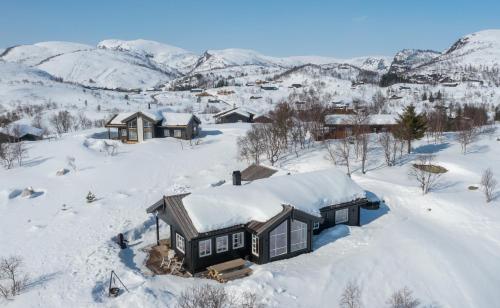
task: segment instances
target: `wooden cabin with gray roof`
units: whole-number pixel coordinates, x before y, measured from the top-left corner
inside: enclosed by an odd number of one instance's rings
[[[360,206],[367,204],[366,193],[353,180],[337,169],[289,175],[275,176],[257,180],[241,185],[241,172],[234,172],[233,185],[228,184],[187,193],[166,196],[148,208],[147,212],[155,215],[157,223],[157,241],[159,237],[158,220],[164,221],[170,227],[170,246],[182,261],[184,269],[192,274],[204,271],[207,267],[240,258],[259,264],[292,257],[312,251],[313,235],[324,229],[340,224],[360,226]]]
[[[148,139],[155,138],[171,137],[188,140],[192,139],[198,135],[200,131],[200,126],[201,122],[198,117],[190,113],[157,112],[143,111],[127,112],[114,115],[106,124],[105,127],[108,128],[108,135],[111,140],[111,129],[117,129],[117,138],[125,142],[141,142]]]

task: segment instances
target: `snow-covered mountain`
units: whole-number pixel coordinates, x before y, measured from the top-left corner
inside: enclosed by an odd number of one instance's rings
[[[6,61],[19,63],[31,66],[35,66],[51,58],[56,56],[81,50],[90,50],[94,48],[93,46],[77,43],[53,41],[48,42],[43,42],[30,45],[20,45],[7,48],[0,54],[0,58]]]
[[[467,35],[459,39],[446,50],[439,54],[429,51],[407,52],[403,51],[397,54],[391,67],[391,71],[397,74],[403,79],[412,82],[427,83],[461,81],[479,81],[483,83],[491,83],[497,86],[500,86],[500,77],[498,73],[500,66],[500,30],[485,30]],[[401,60],[402,65],[399,65]]]

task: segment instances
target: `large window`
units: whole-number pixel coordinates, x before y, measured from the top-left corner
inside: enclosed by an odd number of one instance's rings
[[[183,253],[185,253],[185,242],[184,237],[183,237],[177,233],[176,234],[176,248]]]
[[[238,233],[234,233],[232,236],[232,248],[234,249],[238,249],[244,247],[244,232],[240,232]]]
[[[182,136],[181,130],[174,130],[174,137],[179,138],[183,137]]]
[[[164,129],[164,136],[166,137],[170,137],[170,130],[168,129]]]
[[[296,220],[292,220],[291,225],[291,229],[290,233],[291,239],[291,244],[290,248],[291,252],[298,251],[307,248],[307,224],[303,222]]]
[[[287,227],[287,222],[286,220],[278,226],[273,230],[270,233],[270,256],[271,258],[279,256],[287,253],[287,233],[288,225]]]
[[[130,121],[129,121],[127,125],[128,125],[128,139],[131,140],[137,140],[137,120],[135,119]]]
[[[211,243],[212,243],[211,239],[206,239],[208,240],[201,240],[199,243],[199,257],[203,257],[211,255]]]
[[[348,208],[343,208],[345,209],[342,209],[335,211],[335,224],[338,224],[348,222]]]
[[[149,139],[153,138],[153,132],[152,123],[146,120],[144,120],[143,125],[143,133],[144,139]]]
[[[227,235],[225,236],[217,237],[216,240],[216,252],[219,253],[223,252],[228,251],[228,237]]]
[[[259,256],[259,237],[257,235],[253,234],[252,237],[252,254],[256,256]]]

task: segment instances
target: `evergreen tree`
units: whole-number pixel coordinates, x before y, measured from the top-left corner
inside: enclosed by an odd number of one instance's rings
[[[436,99],[438,100],[442,100],[442,92],[441,94],[440,89],[437,93],[437,95]]]
[[[398,129],[394,133],[397,138],[407,141],[407,149],[408,155],[411,151],[411,140],[419,139],[423,137],[427,128],[426,117],[422,114],[416,114],[415,108],[412,104],[404,108],[403,114],[400,114],[398,120],[397,119]]]
[[[427,100],[427,94],[425,91],[422,96],[422,100],[425,101]]]
[[[429,96],[429,102],[434,102],[434,98],[432,92],[431,92]]]

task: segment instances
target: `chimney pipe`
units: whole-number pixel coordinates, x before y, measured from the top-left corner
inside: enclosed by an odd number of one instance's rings
[[[233,171],[232,176],[233,181],[233,185],[238,186],[242,185],[241,184],[241,173],[238,169],[238,171]]]

